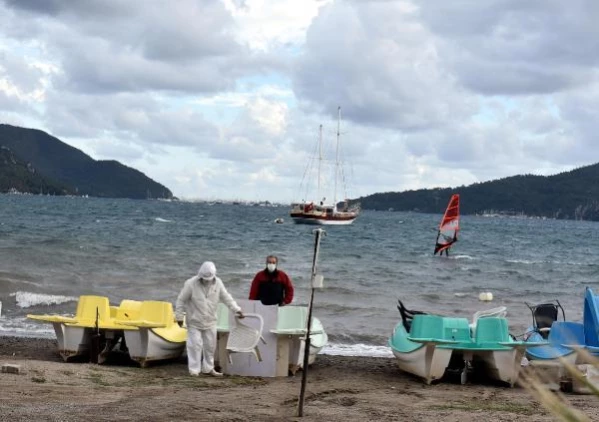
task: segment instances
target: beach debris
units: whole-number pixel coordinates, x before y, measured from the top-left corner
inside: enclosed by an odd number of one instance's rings
[[[479,300],[482,301],[492,301],[493,299],[493,294],[490,292],[481,292],[479,295]]]
[[[3,363],[1,372],[4,373],[20,374],[21,372],[21,366],[16,364],[4,364]]]
[[[560,383],[563,376],[564,369],[560,362],[550,361],[530,360],[527,368],[527,372],[529,376],[543,384],[544,387],[551,391],[560,391]]]
[[[570,368],[571,373],[567,373],[568,371],[562,370],[560,388],[565,392],[572,392],[576,394],[594,394],[594,390],[599,387],[599,368],[597,368],[591,364],[580,364]]]

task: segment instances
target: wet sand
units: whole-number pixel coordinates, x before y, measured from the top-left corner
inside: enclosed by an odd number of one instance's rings
[[[524,389],[480,384],[460,385],[451,381],[429,386],[397,369],[394,359],[319,355],[316,362],[308,371],[308,386],[303,418],[295,417],[301,380],[301,371],[296,376],[276,379],[227,376],[220,378],[188,376],[185,360],[159,364],[143,369],[127,364],[97,365],[86,363],[64,363],[57,353],[55,341],[46,339],[0,337],[0,364],[14,363],[21,365],[22,374],[0,373],[0,421],[15,421],[282,421],[286,420],[321,421],[446,421],[475,422],[488,421],[555,421]],[[567,400],[594,420],[599,420],[599,400],[593,396],[569,395]]]

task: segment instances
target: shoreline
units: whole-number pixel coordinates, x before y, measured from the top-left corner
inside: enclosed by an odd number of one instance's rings
[[[395,421],[399,420],[428,422],[449,421],[471,422],[490,421],[555,421],[522,387],[511,388],[482,384],[460,384],[445,382],[430,386],[399,370],[393,358],[320,355],[309,369],[303,419],[295,416],[302,374],[281,378],[267,378],[228,376],[221,378],[188,376],[185,359],[156,364],[143,369],[128,364],[98,365],[83,363],[64,363],[58,354],[54,339],[0,336],[0,364],[13,363],[21,366],[22,374],[0,374],[3,393],[0,399],[0,419],[16,421],[38,420],[87,421],[91,418],[101,421],[126,421],[133,420],[156,421],[174,420],[263,421],[299,420],[308,421]],[[599,404],[594,396],[569,396],[568,400],[594,420],[599,419]]]

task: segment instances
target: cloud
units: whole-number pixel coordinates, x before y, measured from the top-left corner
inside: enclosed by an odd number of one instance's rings
[[[144,146],[159,145],[190,146],[202,151],[218,139],[218,130],[216,126],[206,121],[203,115],[188,107],[178,106],[177,99],[157,98],[150,94],[134,94],[125,93],[109,96],[99,96],[53,92],[48,97],[47,124],[51,131],[58,137],[99,138],[107,137]],[[170,106],[164,106],[170,102]]]
[[[453,76],[449,73],[440,59],[434,38],[418,20],[415,8],[409,2],[336,2],[323,8],[309,29],[304,53],[299,57],[294,77],[294,89],[299,98],[320,105],[320,112],[333,113],[341,104],[347,118],[360,124],[387,127],[408,131],[446,124],[450,118],[462,117],[470,112],[473,106],[468,98],[454,82]]]
[[[488,95],[502,94],[507,95],[543,94],[557,92],[587,84],[593,77],[592,68],[598,64],[599,57],[587,52],[599,50],[599,29],[596,24],[596,19],[599,14],[599,4],[591,0],[577,0],[567,3],[557,0],[537,0],[522,2],[515,0],[494,0],[483,2],[455,1],[439,3],[433,0],[418,1],[418,12],[423,24],[437,36],[440,56],[451,67],[463,85],[474,91]]]
[[[320,123],[327,157],[335,153],[337,106],[341,106],[341,156],[350,197],[381,191],[467,184],[522,173],[548,174],[599,160],[599,145],[595,141],[599,108],[598,39],[596,20],[599,5],[591,1],[528,0],[450,1],[272,0],[183,0],[170,3],[160,0],[137,2],[122,0],[65,1],[0,0],[0,120],[46,130],[97,158],[114,158],[141,170],[171,188],[178,196],[246,199],[297,200],[303,195],[299,186],[311,157],[315,156]]]
[[[134,92],[167,90],[186,92],[213,92],[233,88],[237,77],[261,65],[233,38],[234,20],[221,2],[183,0],[166,7],[163,1],[146,1],[143,8],[129,1],[50,2],[5,2],[15,17],[6,32],[24,41],[37,40],[48,57],[60,63],[61,75],[54,80],[56,87],[76,92],[97,93]]]
[[[225,0],[226,7],[233,15],[237,24],[236,36],[240,43],[246,44],[254,50],[266,51],[271,50],[293,50],[298,48],[304,43],[306,31],[312,20],[318,13],[320,8],[332,0],[303,0],[299,2],[295,0],[280,0],[273,2],[261,0],[247,0],[243,1]]]

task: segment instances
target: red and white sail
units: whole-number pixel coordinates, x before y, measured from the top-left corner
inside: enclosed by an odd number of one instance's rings
[[[460,217],[459,212],[459,194],[453,194],[450,200],[440,224],[435,247],[434,254],[441,253],[449,248],[458,240],[457,236],[459,229],[459,221]]]

